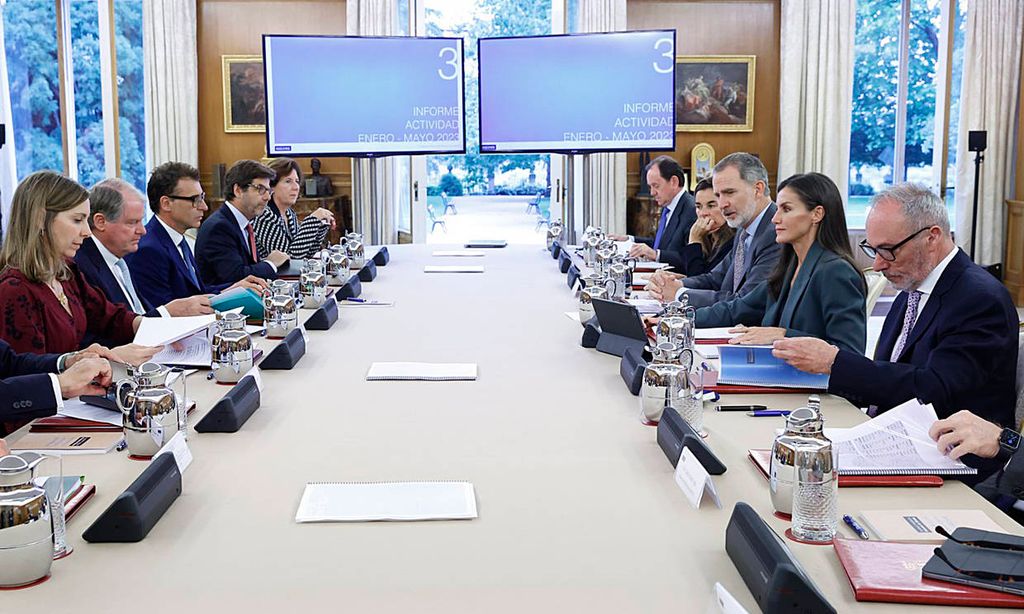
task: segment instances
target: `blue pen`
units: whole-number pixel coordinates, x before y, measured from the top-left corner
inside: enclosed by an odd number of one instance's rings
[[[788,416],[791,412],[791,410],[756,410],[751,412],[747,412],[747,415],[753,417],[769,417]]]
[[[345,301],[360,303],[364,303],[369,302],[364,299],[356,298],[346,298]]]
[[[870,539],[865,529],[854,520],[852,516],[848,515],[844,515],[843,520],[860,538],[865,540]]]

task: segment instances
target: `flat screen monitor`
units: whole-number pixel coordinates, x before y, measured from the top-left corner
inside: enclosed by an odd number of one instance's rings
[[[675,86],[675,30],[502,38],[483,38],[478,41],[480,149],[481,153],[528,152],[582,153],[600,151],[675,150],[674,94]]]
[[[267,130],[267,151],[270,156],[375,156],[465,152],[463,42],[458,38],[370,37],[263,35]]]

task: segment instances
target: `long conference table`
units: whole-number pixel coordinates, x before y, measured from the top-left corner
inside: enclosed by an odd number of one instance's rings
[[[65,457],[65,474],[83,474],[98,492],[67,525],[74,554],[53,564],[51,579],[35,587],[0,593],[0,611],[9,612],[356,612],[704,612],[719,581],[750,611],[759,608],[724,550],[725,529],[735,502],[748,501],[781,536],[789,524],[772,516],[767,482],[747,459],[747,449],[768,447],[782,420],[706,410],[707,442],[729,469],[713,479],[723,504],[720,510],[708,501],[693,510],[673,480],[673,469],[655,441],[655,430],[639,422],[639,400],[629,394],[618,374],[618,358],[580,347],[581,326],[564,315],[577,305],[549,253],[536,246],[488,250],[484,258],[431,257],[436,246],[391,246],[392,261],[363,290],[363,298],[394,301],[394,307],[342,307],[340,321],[328,332],[311,331],[306,354],[292,371],[263,371],[262,405],[237,434],[188,434],[194,460],[183,476],[183,493],[139,544],[89,544],[81,533],[147,465],[122,452]],[[475,485],[480,518],[467,521],[298,524],[293,519],[306,481],[388,481],[392,480],[469,480]],[[841,513],[890,508],[982,508],[1009,532],[1021,534],[1021,527],[959,482],[949,481],[940,488],[841,488],[838,496]],[[906,612],[902,604],[857,603],[833,548],[787,542],[790,549],[837,611]],[[368,382],[363,378],[373,361],[476,362],[480,375],[476,382]],[[189,419],[192,425],[227,391],[199,374],[188,381],[199,408]],[[822,407],[829,427],[852,426],[866,418],[843,399],[825,396]],[[424,274],[424,264],[483,264],[484,274]],[[762,399],[772,407],[795,408],[807,401],[805,395],[789,394]],[[749,404],[755,398],[735,395],[722,400]],[[257,339],[266,351],[275,342]]]

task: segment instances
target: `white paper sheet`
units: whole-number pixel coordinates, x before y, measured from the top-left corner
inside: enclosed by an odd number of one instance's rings
[[[64,400],[64,407],[58,410],[58,415],[117,426],[123,426],[122,413],[87,404],[77,398]]]
[[[167,345],[190,336],[201,330],[205,329],[217,319],[213,313],[208,315],[166,318],[142,318],[142,322],[135,336],[134,343],[147,346]]]
[[[210,368],[212,361],[212,353],[211,346],[204,330],[178,342],[184,347],[177,351],[168,344],[163,350],[153,357],[152,361],[163,364],[204,367]]]
[[[366,376],[367,381],[384,381],[388,380],[399,381],[407,380],[440,381],[473,380],[477,379],[477,365],[473,363],[435,363],[413,362],[373,362]]]
[[[481,257],[485,256],[485,250],[473,249],[463,249],[461,250],[440,250],[432,252],[432,256],[439,257]]]
[[[730,339],[739,335],[736,333],[730,333],[729,330],[734,327],[729,327],[707,328],[699,328],[695,329],[695,339],[699,340],[710,339]]]
[[[378,521],[387,520],[398,521],[460,519],[472,519],[478,517],[474,486],[468,482],[436,482],[307,483],[296,514],[296,522],[365,521]]]
[[[461,266],[453,265],[449,266],[443,265],[429,265],[424,267],[424,273],[484,273],[484,266]]]

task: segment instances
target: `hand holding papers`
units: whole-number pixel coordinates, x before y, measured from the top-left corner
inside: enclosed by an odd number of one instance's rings
[[[206,329],[216,321],[216,315],[208,315],[170,318],[143,318],[135,337],[134,343],[141,345],[156,346],[166,345],[193,335],[197,332]]]

